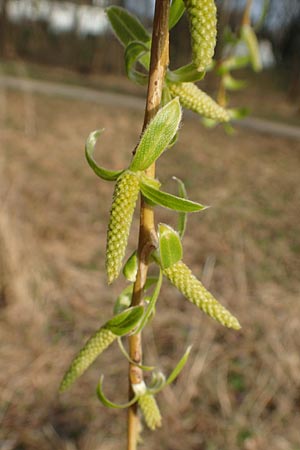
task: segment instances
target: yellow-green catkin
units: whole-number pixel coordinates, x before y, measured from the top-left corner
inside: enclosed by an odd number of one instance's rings
[[[180,260],[168,268],[163,270],[164,274],[171,282],[184,296],[207,314],[228,328],[232,328],[237,330],[241,328],[241,327],[238,321],[227,309],[222,306],[193,274],[189,268]]]
[[[144,416],[145,422],[147,425],[151,430],[155,430],[156,428],[161,427],[161,422],[162,420],[160,412],[156,401],[154,396],[151,394],[147,393],[143,395],[141,395],[138,399],[138,403]]]
[[[100,328],[87,342],[74,359],[71,364],[68,370],[64,376],[62,381],[60,385],[60,392],[62,392],[69,388],[73,383],[93,362],[117,337],[117,336],[109,330],[105,328]]]
[[[139,191],[139,181],[136,174],[127,170],[121,175],[117,181],[114,192],[112,205],[110,213],[110,217],[107,234],[106,261],[106,269],[109,284],[113,282],[118,276],[122,267],[122,263],[125,253],[133,215]]]
[[[188,15],[191,37],[192,52],[193,56],[193,61],[198,71],[205,71],[207,67],[211,64],[216,43],[217,29],[217,13],[214,0],[184,0],[184,1]]]
[[[217,103],[209,96],[204,92],[197,87],[194,83],[188,82],[182,83],[170,83],[168,84],[170,92],[173,97],[178,96],[182,106],[193,111],[198,114],[204,117],[222,122],[226,122],[230,120],[230,113],[225,109]]]

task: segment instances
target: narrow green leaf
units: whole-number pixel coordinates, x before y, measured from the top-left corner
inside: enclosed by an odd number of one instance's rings
[[[124,409],[129,407],[134,404],[137,400],[139,396],[134,396],[130,401],[124,404],[119,404],[112,402],[109,400],[107,398],[104,394],[102,386],[103,386],[103,382],[104,376],[102,375],[97,386],[97,394],[98,398],[105,407],[116,409]]]
[[[161,223],[158,226],[159,249],[161,268],[165,269],[169,267],[177,262],[182,259],[183,254],[181,241],[178,233],[169,226]]]
[[[167,75],[167,80],[173,82],[194,82],[202,80],[206,72],[205,71],[201,72],[197,71],[196,67],[194,63],[190,63],[177,69],[173,71],[168,70]]]
[[[154,188],[147,184],[143,180],[141,183],[141,191],[144,197],[145,197],[149,200],[154,204],[162,206],[168,208],[172,210],[183,212],[194,212],[202,210],[208,208],[208,207],[192,201],[178,197],[168,193],[159,190]]]
[[[119,295],[116,300],[113,311],[115,315],[116,315],[122,312],[130,306],[131,302],[132,295],[133,289],[133,284],[131,284],[125,288]]]
[[[185,6],[183,0],[172,0],[172,3],[170,8],[169,23],[169,30],[171,30],[178,22],[182,16],[185,10]]]
[[[166,385],[171,384],[177,377],[183,369],[186,363],[190,353],[192,346],[189,346],[183,356],[178,363],[167,379],[166,381]]]
[[[113,171],[105,169],[97,165],[96,161],[94,160],[93,155],[95,148],[96,142],[103,130],[97,130],[90,133],[90,134],[86,142],[85,150],[85,154],[88,164],[92,168],[96,175],[105,180],[110,181],[114,181],[125,171],[123,170],[117,171]]]
[[[175,98],[157,112],[155,116],[149,124],[143,134],[138,146],[134,157],[130,166],[130,170],[135,171],[142,171],[147,169],[153,162],[157,160],[164,150],[166,149],[176,133],[181,119],[181,107],[178,98]]]
[[[139,62],[142,63],[143,58],[147,55],[148,59],[150,59],[149,47],[142,42],[136,41],[132,41],[126,46],[125,55],[125,67],[128,78],[134,82],[138,84],[143,85],[147,84],[148,76],[144,73],[141,72],[135,69],[135,65]]]
[[[128,259],[123,269],[123,274],[128,281],[135,282],[138,266],[138,262],[137,253],[135,250],[130,257]]]
[[[162,390],[166,385],[166,379],[164,374],[160,371],[155,371],[152,373],[152,377],[151,380],[149,384],[148,392],[152,394],[155,394]]]
[[[143,316],[137,329],[136,334],[142,331],[142,330],[147,323],[151,315],[155,308],[156,303],[159,295],[162,283],[163,277],[162,272],[160,269],[159,275],[155,289],[152,295],[147,308]]]
[[[249,109],[245,107],[240,107],[242,108],[237,108],[231,109],[229,110],[231,118],[231,119],[238,120],[242,119],[249,115]]]
[[[104,327],[109,330],[117,336],[121,336],[126,334],[131,331],[137,324],[143,315],[144,309],[142,306],[135,306],[130,308],[120,313],[107,322]]]
[[[237,91],[235,90],[240,90],[246,87],[248,83],[244,80],[238,80],[232,77],[230,73],[228,73],[223,76],[223,81],[224,87],[228,90]]]
[[[118,344],[120,349],[122,353],[128,361],[130,363],[136,366],[145,371],[152,371],[156,368],[153,366],[148,366],[140,364],[138,364],[133,360],[130,357],[122,343],[121,337],[119,337],[118,340]]]
[[[117,37],[120,41],[125,47],[132,41],[140,41],[146,43],[150,41],[150,36],[146,29],[136,17],[125,9],[117,6],[110,6],[105,10],[111,25]]]
[[[232,70],[236,70],[239,69],[244,68],[248,65],[250,60],[248,55],[244,56],[233,56],[226,59],[219,65],[217,69],[217,73],[220,75],[227,73]]]
[[[244,24],[241,29],[241,36],[248,48],[250,57],[251,64],[254,71],[258,72],[262,70],[262,65],[260,55],[259,47],[256,35],[253,29],[250,25],[246,24]]]
[[[181,239],[183,238],[186,229],[187,217],[187,213],[183,212],[179,212],[178,223],[178,232]],[[177,181],[178,185],[178,189],[179,197],[186,199],[188,198],[186,190],[185,185],[182,180],[174,176],[173,175],[173,179]]]

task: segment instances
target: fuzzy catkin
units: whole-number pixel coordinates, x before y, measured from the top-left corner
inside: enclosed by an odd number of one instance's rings
[[[209,96],[204,92],[197,87],[194,83],[188,82],[182,83],[169,83],[169,89],[172,97],[178,96],[182,106],[193,111],[198,114],[204,117],[222,122],[226,122],[230,120],[230,113],[225,109],[218,104]]]
[[[162,420],[160,412],[156,401],[154,396],[152,394],[146,393],[138,398],[138,403],[140,407],[147,425],[151,430],[155,430],[156,428],[161,427],[161,420]]]
[[[68,370],[64,376],[62,381],[60,385],[60,392],[62,392],[69,388],[73,383],[93,362],[117,337],[117,336],[109,330],[105,328],[100,328],[86,343],[72,362]]]
[[[207,67],[211,64],[216,43],[217,29],[217,19],[216,15],[217,13],[214,0],[184,0],[188,15],[191,38],[191,42],[193,58],[193,61],[198,71],[205,71]]]
[[[226,327],[235,329],[237,330],[241,328],[241,327],[238,321],[227,309],[222,306],[193,274],[191,271],[182,261],[179,261],[163,271],[164,274],[179,291],[189,300],[211,317]]]
[[[106,261],[106,269],[109,284],[113,282],[118,276],[120,272],[127,245],[128,238],[133,215],[139,191],[139,181],[137,175],[131,171],[127,171],[121,175],[117,181],[114,192],[112,205],[110,213],[110,217],[107,234]]]

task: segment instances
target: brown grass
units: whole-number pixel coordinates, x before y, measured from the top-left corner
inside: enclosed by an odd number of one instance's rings
[[[234,137],[227,137],[221,129],[211,131],[203,129],[196,119],[184,122],[178,144],[160,159],[159,176],[167,188],[175,192],[174,182],[168,181],[172,175],[185,178],[190,198],[214,206],[202,214],[191,215],[184,243],[185,259],[219,297],[239,318],[243,328],[240,333],[224,329],[199,312],[165,282],[152,328],[145,332],[145,363],[157,363],[167,374],[189,344],[194,343],[192,354],[185,370],[175,384],[162,393],[158,398],[163,414],[163,428],[155,433],[144,431],[144,448],[171,450],[266,450],[299,450],[300,363],[299,268],[299,176],[300,142],[258,135],[242,130]],[[125,401],[127,393],[127,364],[114,345],[67,393],[58,397],[57,386],[74,353],[78,350],[89,334],[110,317],[114,300],[124,282],[106,288],[104,270],[105,233],[113,185],[97,179],[86,164],[83,154],[84,141],[90,131],[104,126],[106,130],[98,145],[97,158],[106,167],[121,168],[127,165],[141,127],[141,116],[135,112],[54,98],[32,96],[29,103],[22,94],[1,92],[7,106],[1,124],[0,304],[1,338],[0,356],[2,365],[0,376],[1,407],[0,412],[1,443],[4,450],[21,449],[113,450],[125,447],[126,412],[105,409],[96,399],[95,388],[100,373],[105,373],[104,391],[115,401]],[[157,210],[158,219],[176,224],[176,215]]]

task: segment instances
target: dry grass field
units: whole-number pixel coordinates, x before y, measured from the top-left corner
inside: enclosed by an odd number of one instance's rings
[[[193,347],[188,364],[174,385],[161,393],[158,398],[163,415],[163,426],[157,433],[144,430],[142,447],[151,450],[300,450],[300,354],[299,273],[300,235],[299,214],[300,196],[299,185],[300,141],[260,135],[244,130],[230,137],[221,129],[205,130],[197,119],[187,118],[183,124],[178,144],[160,159],[158,175],[165,188],[175,193],[177,187],[171,177],[175,175],[185,180],[190,198],[213,206],[204,212],[190,216],[184,243],[185,260],[224,304],[237,315],[242,325],[241,332],[224,329],[196,309],[165,282],[155,318],[145,336],[145,364],[158,364],[167,374],[191,342]],[[106,286],[104,270],[105,235],[113,185],[96,178],[84,160],[84,142],[90,131],[104,127],[105,131],[98,145],[96,157],[105,167],[122,168],[129,164],[131,151],[137,142],[143,118],[138,112],[65,99],[1,91],[0,214],[0,449],[5,450],[120,450],[125,448],[126,411],[106,410],[95,397],[95,387],[100,374],[105,374],[104,388],[108,397],[117,402],[125,401],[127,393],[127,366],[116,344],[103,354],[69,392],[59,396],[56,389],[72,357],[89,335],[111,316],[114,299],[126,282],[121,280],[111,287]],[[176,224],[177,215],[157,209],[157,220]],[[135,220],[130,245],[133,249],[138,224]]]

